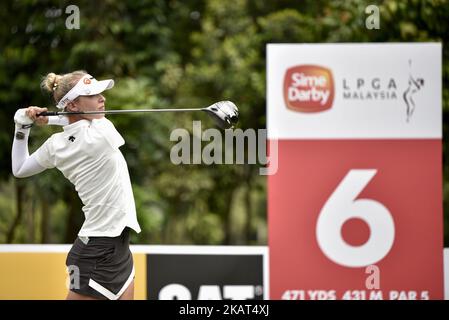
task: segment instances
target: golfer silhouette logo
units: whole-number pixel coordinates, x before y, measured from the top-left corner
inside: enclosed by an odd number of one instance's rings
[[[414,112],[416,106],[414,101],[413,99],[413,95],[421,89],[424,85],[424,79],[420,78],[414,78],[410,71],[410,73],[409,72],[408,88],[404,91],[403,96],[403,98],[406,104],[406,121],[409,122]],[[409,66],[411,71],[411,60],[409,60]]]

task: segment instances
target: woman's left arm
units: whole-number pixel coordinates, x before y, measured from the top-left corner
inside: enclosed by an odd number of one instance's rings
[[[36,159],[34,152],[30,157],[28,149],[28,139],[33,120],[28,114],[29,109],[20,109],[16,112],[15,119],[16,124],[11,155],[12,169],[13,175],[18,178],[25,178],[44,171],[46,168],[40,165]],[[42,108],[30,107],[40,109]]]

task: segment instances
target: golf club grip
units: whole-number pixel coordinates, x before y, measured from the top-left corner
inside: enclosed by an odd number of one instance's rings
[[[58,112],[50,112],[46,111],[48,112],[44,112],[37,114],[37,117],[42,116],[55,116],[59,115]]]

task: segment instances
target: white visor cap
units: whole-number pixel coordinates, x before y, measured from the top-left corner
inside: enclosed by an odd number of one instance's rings
[[[114,80],[110,79],[98,81],[92,76],[86,73],[77,83],[57,104],[57,108],[64,109],[69,102],[74,100],[80,96],[86,96],[95,95],[100,93],[108,89],[111,89],[114,85]]]

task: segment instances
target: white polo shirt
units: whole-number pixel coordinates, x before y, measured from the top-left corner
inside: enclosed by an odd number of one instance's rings
[[[141,230],[137,220],[135,204],[127,164],[119,148],[124,144],[124,140],[111,122],[104,117],[100,119],[88,120],[81,120],[63,127],[64,131],[52,135],[36,152],[36,158],[40,165],[46,168],[58,168],[63,174],[75,187],[83,204],[83,210],[85,217],[85,221],[78,235],[83,237],[94,236],[103,236],[114,237],[120,235],[122,230],[127,226],[139,233]]]

